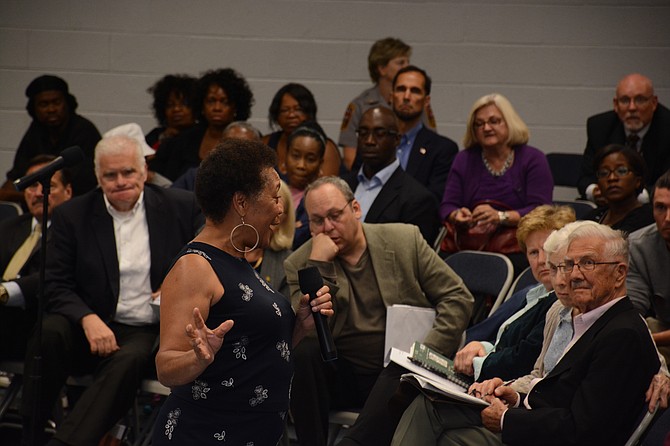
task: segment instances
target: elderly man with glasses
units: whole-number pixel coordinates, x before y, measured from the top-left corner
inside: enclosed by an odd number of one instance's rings
[[[583,158],[578,188],[583,197],[597,201],[601,200],[601,192],[598,188],[595,173],[594,159],[598,150],[610,144],[626,145],[642,154],[648,169],[646,183],[647,190],[651,191],[654,183],[662,174],[670,168],[670,110],[659,103],[651,80],[645,76],[635,73],[626,76],[619,81],[613,101],[613,110],[592,116],[587,121],[587,142]],[[643,192],[645,201],[648,201],[648,194]]]
[[[472,386],[490,405],[480,413],[478,408],[465,408],[451,404],[431,404],[424,398],[416,399],[405,413],[393,440],[392,446],[421,444],[452,445],[600,445],[623,444],[635,428],[636,419],[645,406],[645,394],[653,377],[659,370],[660,361],[648,328],[627,297],[628,245],[619,233],[607,226],[591,222],[580,222],[566,237],[567,251],[561,263],[555,264],[550,253],[552,282],[563,305],[573,308],[572,315],[567,312],[568,327],[567,336],[560,335],[563,316],[550,341],[545,329],[545,344],[542,353],[544,372],[540,371],[532,380],[518,379],[528,384],[523,390],[499,379],[493,390],[485,387],[487,383]],[[567,297],[561,297],[563,287],[567,288]],[[548,358],[555,358],[548,367]],[[667,397],[660,404],[667,404]]]
[[[397,304],[436,308],[436,320],[423,342],[447,355],[454,354],[470,317],[474,300],[461,280],[429,246],[415,226],[395,223],[377,224],[362,223],[360,205],[346,182],[336,177],[322,177],[308,186],[304,197],[312,238],[284,261],[293,304],[301,293],[298,281],[298,270],[315,265],[332,293],[335,314],[329,321],[338,354],[337,361],[323,363],[316,338],[306,339],[294,350],[295,373],[292,385],[291,408],[299,441],[303,444],[313,446],[325,445],[328,431],[328,413],[330,409],[362,407],[383,366],[386,314],[386,307]]]

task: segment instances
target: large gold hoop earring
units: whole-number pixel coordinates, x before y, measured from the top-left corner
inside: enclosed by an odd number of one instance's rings
[[[253,225],[247,224],[244,221],[243,217],[241,217],[241,223],[235,226],[231,231],[230,236],[230,240],[231,244],[235,250],[241,253],[247,253],[253,251],[258,245],[260,240],[259,233]],[[256,235],[256,240],[255,244],[250,248],[245,250],[237,247],[234,243],[233,239],[235,231],[240,228],[245,226],[249,227],[254,231]]]

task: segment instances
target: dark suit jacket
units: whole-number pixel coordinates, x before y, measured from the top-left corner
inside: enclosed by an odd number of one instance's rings
[[[582,164],[581,174],[578,185],[579,191],[584,197],[587,186],[596,182],[593,163],[597,150],[609,144],[625,144],[626,138],[623,125],[615,111],[609,111],[587,118],[587,143],[584,153]],[[647,168],[647,188],[651,190],[656,180],[666,171],[670,168],[670,110],[661,104],[658,104],[648,130],[642,141],[641,149]]]
[[[556,300],[556,293],[551,293],[533,307],[508,326],[496,346],[496,350],[487,356],[483,364],[478,381],[482,381],[496,377],[506,380],[529,374],[533,370],[535,362],[541,351],[544,338],[545,317],[548,310]]]
[[[454,159],[458,151],[458,145],[449,138],[442,136],[424,126],[418,133],[416,137],[408,159],[407,167],[405,171],[430,191],[436,198],[439,204],[442,199],[448,174]]]
[[[502,437],[503,443],[511,445],[621,445],[632,432],[637,418],[644,405],[645,392],[654,374],[658,372],[660,363],[652,340],[646,325],[626,296],[602,315],[594,324],[572,347],[545,378],[534,386],[529,395],[529,400],[532,410],[521,408],[508,409],[504,418]]]
[[[0,233],[2,236],[0,246],[0,276],[3,274],[12,257],[30,234],[32,227],[31,223],[33,218],[31,214],[27,213],[19,216],[7,219],[0,222]],[[39,250],[40,244],[38,243],[28,260],[19,273],[20,277],[14,280],[20,287],[25,299],[25,304],[27,309],[36,307],[37,301],[37,293],[39,277]],[[49,239],[49,233],[46,238]]]
[[[105,322],[111,321],[116,311],[119,289],[119,270],[113,223],[112,218],[107,211],[101,190],[99,188],[63,204],[54,210],[52,221],[53,248],[47,262],[46,281],[47,311],[64,315],[75,324],[84,316],[95,312]],[[151,285],[153,292],[159,288],[172,263],[174,257],[187,242],[191,240],[202,223],[202,219],[192,193],[177,189],[166,189],[146,184],[144,190],[144,197],[151,253]]]
[[[440,223],[437,209],[438,203],[428,190],[409,175],[399,166],[389,178],[387,182],[381,189],[371,206],[365,218],[365,223],[408,223],[418,226],[424,238],[432,246],[439,230]],[[345,179],[354,192],[358,184],[357,175],[351,174]]]

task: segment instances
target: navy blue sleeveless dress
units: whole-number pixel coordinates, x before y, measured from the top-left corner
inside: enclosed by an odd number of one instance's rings
[[[224,295],[210,310],[206,325],[212,329],[231,318],[236,324],[225,336],[223,345],[212,363],[199,377],[189,384],[175,387],[163,405],[157,418],[152,440],[154,445],[195,445],[218,444],[250,446],[276,445],[282,435],[285,417],[289,402],[290,385],[293,374],[293,364],[291,358],[291,345],[295,316],[288,299],[270,288],[245,259],[234,257],[208,244],[193,242],[185,247],[179,255],[199,255],[208,260],[224,288]]]

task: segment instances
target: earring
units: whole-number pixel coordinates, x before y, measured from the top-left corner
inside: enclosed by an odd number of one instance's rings
[[[244,221],[243,217],[241,217],[241,223],[237,225],[231,230],[230,237],[230,241],[232,245],[235,250],[241,253],[247,253],[253,251],[258,245],[260,240],[259,233],[253,225],[247,224]],[[254,245],[250,248],[246,250],[238,248],[234,243],[233,239],[235,231],[240,228],[245,226],[249,227],[254,231],[256,235],[256,241]]]

